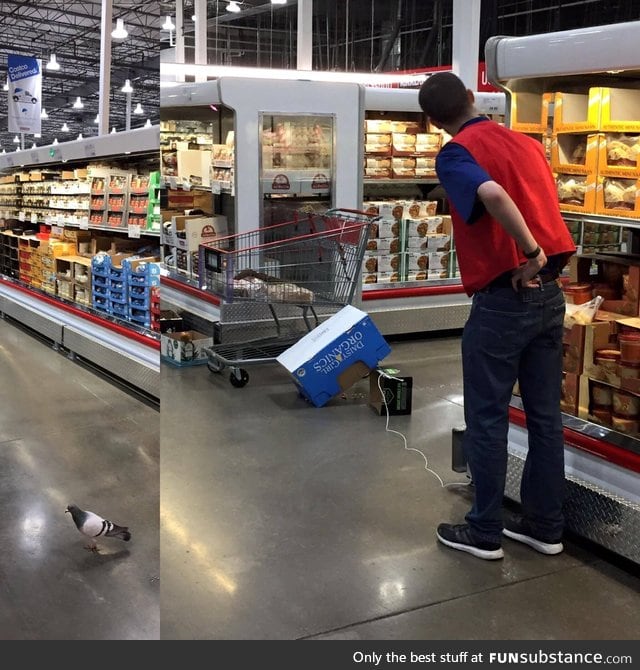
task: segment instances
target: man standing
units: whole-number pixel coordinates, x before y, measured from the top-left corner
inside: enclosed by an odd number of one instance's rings
[[[488,560],[503,558],[502,534],[525,543],[546,555],[562,552],[564,481],[564,449],[560,405],[562,366],[562,337],[565,300],[557,276],[576,249],[559,209],[555,183],[539,142],[503,127],[476,112],[473,94],[453,72],[432,74],[421,87],[418,101],[431,123],[453,136],[436,158],[436,171],[449,199],[459,267],[465,291],[472,297],[472,308],[462,336],[464,407],[466,428],[463,445],[475,487],[474,503],[463,524],[439,524],[437,539],[448,546]],[[522,519],[503,525],[502,508],[507,466],[508,409],[513,387],[518,379],[527,422],[528,452],[521,481]]]

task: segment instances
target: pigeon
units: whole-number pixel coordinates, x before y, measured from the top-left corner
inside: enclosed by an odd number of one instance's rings
[[[108,537],[115,537],[127,542],[131,539],[131,534],[128,527],[120,526],[109,521],[90,511],[86,511],[81,509],[75,505],[72,504],[67,506],[65,512],[70,513],[77,528],[81,533],[92,539],[91,542],[84,548],[97,554],[98,549],[94,538],[101,536]]]

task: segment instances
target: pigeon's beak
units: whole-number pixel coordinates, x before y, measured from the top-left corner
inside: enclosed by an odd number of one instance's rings
[[[69,509],[65,509],[65,513],[68,513],[69,511]]]

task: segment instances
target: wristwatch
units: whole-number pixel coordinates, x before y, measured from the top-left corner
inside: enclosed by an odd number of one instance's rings
[[[542,250],[540,246],[537,246],[534,250],[528,253],[523,252],[524,257],[530,260],[538,257]]]

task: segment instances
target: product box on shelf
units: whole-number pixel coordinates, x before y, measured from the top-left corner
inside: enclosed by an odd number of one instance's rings
[[[452,228],[451,217],[447,215],[441,216],[428,216],[417,218],[408,218],[404,219],[404,232],[408,247],[413,248],[420,247],[424,242],[425,238],[431,235],[445,235],[450,236]]]
[[[580,379],[580,375],[576,374],[563,372],[562,379],[560,408],[564,412],[578,417],[579,411]]]
[[[604,87],[600,90],[600,130],[610,132],[640,132],[640,89],[613,88]]]
[[[262,191],[266,194],[297,194],[300,188],[299,177],[295,171],[281,171],[274,174],[265,173],[261,181]]]
[[[365,254],[370,255],[395,254],[400,253],[403,249],[402,241],[400,237],[387,237],[385,238],[375,238],[368,240],[366,247]]]
[[[597,186],[595,196],[595,212],[599,214],[635,218],[640,218],[640,178],[625,179],[616,177],[600,176],[597,180]]]
[[[576,93],[556,92],[554,98],[553,132],[558,133],[596,132],[600,130],[600,118],[602,89],[598,87],[591,87],[588,93]]]
[[[589,213],[594,213],[596,205],[596,194],[597,178],[595,173],[587,175],[565,174],[557,173],[556,180],[558,198],[561,210],[566,211]]]
[[[392,133],[392,156],[397,157],[415,156],[416,151],[416,134],[408,133]]]
[[[303,196],[320,195],[325,195],[331,192],[331,175],[329,171],[314,171],[307,176],[302,176],[299,180],[299,195]]]
[[[378,363],[390,353],[391,349],[367,314],[351,306],[347,306],[325,321],[280,355],[277,360],[291,375],[301,394],[317,407],[323,406],[340,391],[344,391],[376,367]]]
[[[612,332],[612,328],[617,330],[617,326],[615,322],[606,322],[596,321],[585,326],[584,354],[583,363],[583,372],[588,378],[605,382],[614,386],[620,387],[620,379],[617,373],[615,366],[607,366],[596,362],[596,351],[615,348],[615,345],[611,342],[615,340],[615,336]]]
[[[549,105],[552,98],[553,94],[547,93],[523,92],[514,92],[511,96],[511,128],[514,130],[527,133],[542,133],[547,129],[549,110]]]
[[[172,216],[171,222],[163,224],[162,233],[162,244],[172,245],[183,250],[197,251],[200,243],[219,237],[227,235],[227,220],[225,216],[204,217],[197,215],[190,216]]]
[[[596,174],[598,167],[598,160],[601,135],[597,133],[589,134],[579,134],[562,133],[553,135],[551,146],[551,167],[553,171],[571,174]]]
[[[640,134],[608,133],[600,133],[599,141],[598,173],[603,176],[640,179]]]
[[[564,328],[563,335],[563,361],[562,368],[563,372],[579,375],[583,373],[585,343],[586,325],[580,324],[575,324],[570,328]]]
[[[387,273],[402,272],[403,254],[394,254],[392,255],[381,255],[377,256],[377,269],[378,273],[389,272]]]
[[[161,334],[161,354],[163,361],[180,367],[206,364],[208,359],[206,348],[213,346],[213,338],[193,330],[188,331],[174,332],[165,331]]]
[[[391,156],[392,133],[365,133],[365,154],[379,156]]]

